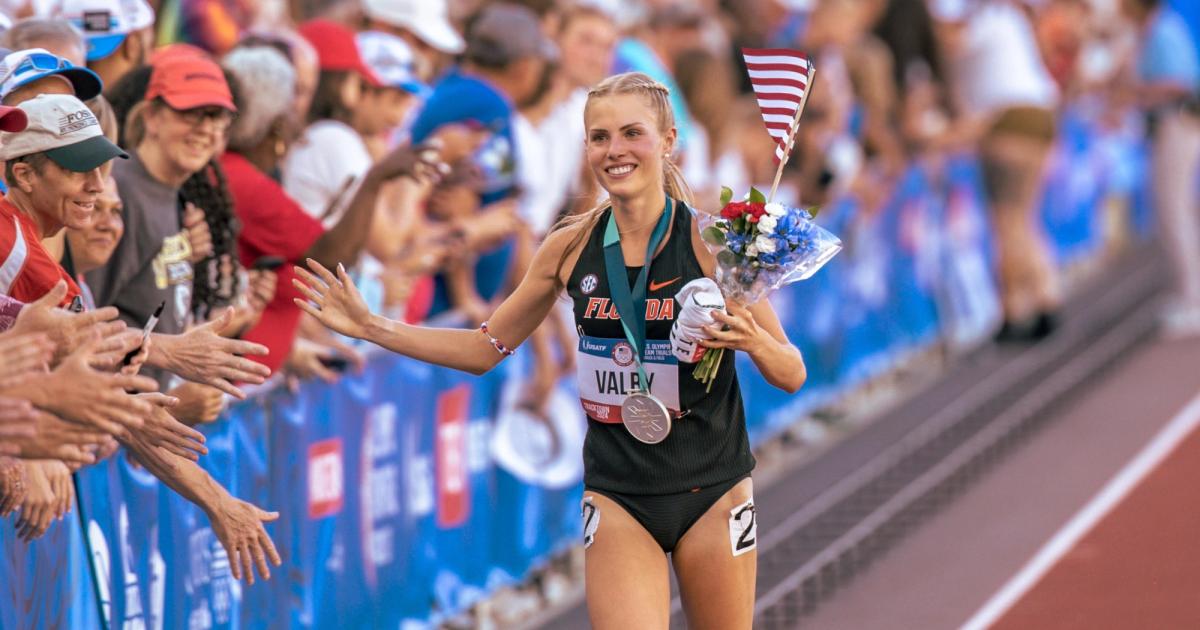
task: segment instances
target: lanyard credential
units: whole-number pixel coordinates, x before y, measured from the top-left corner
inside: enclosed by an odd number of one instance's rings
[[[663,212],[650,238],[644,263],[631,291],[629,284],[614,213],[611,210],[604,237],[604,251],[606,272],[611,295],[627,339],[632,345],[642,388],[648,391],[649,384],[642,364],[645,348],[646,323],[645,318],[646,288],[649,270],[655,252],[665,234],[670,221],[672,201],[668,195]]]

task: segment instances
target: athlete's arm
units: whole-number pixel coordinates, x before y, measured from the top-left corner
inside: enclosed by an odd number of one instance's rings
[[[482,375],[500,362],[503,357],[479,330],[433,328],[409,325],[371,313],[343,267],[339,264],[336,275],[315,261],[308,262],[311,271],[298,267],[294,285],[308,300],[295,299],[296,305],[336,332],[375,343],[389,350],[426,362]],[[508,348],[516,348],[528,338],[549,313],[561,287],[559,261],[570,242],[575,229],[563,229],[549,235],[536,253],[529,270],[514,292],[502,303],[488,320],[488,331]],[[564,265],[565,270],[574,265]]]
[[[749,355],[764,378],[772,385],[790,393],[797,392],[806,380],[806,369],[799,349],[790,343],[776,313],[768,300],[764,299],[753,305],[747,307],[732,301],[727,302],[727,312],[712,311],[718,324],[705,329],[714,339],[700,342],[703,346],[711,348],[728,348],[742,351]],[[696,221],[692,221],[692,245],[705,276],[715,277],[715,258],[702,243]]]

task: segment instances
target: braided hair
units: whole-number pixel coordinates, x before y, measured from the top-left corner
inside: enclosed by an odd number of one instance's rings
[[[192,305],[193,313],[200,322],[235,300],[241,288],[240,267],[236,249],[240,227],[224,174],[217,160],[212,160],[201,170],[193,174],[180,186],[178,207],[181,221],[188,202],[203,210],[212,241],[213,254],[194,266]],[[141,142],[144,131],[139,115],[154,67],[146,65],[135,69],[127,74],[110,89],[108,97],[120,124],[120,146],[134,147]],[[226,72],[226,79],[236,102],[240,101],[236,81]],[[149,103],[145,105],[165,106],[165,103]]]

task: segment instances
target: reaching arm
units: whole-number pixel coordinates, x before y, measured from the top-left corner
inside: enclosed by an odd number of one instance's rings
[[[423,361],[478,374],[486,373],[503,358],[491,344],[486,336],[477,330],[445,329],[411,326],[370,313],[350,278],[340,265],[336,275],[313,260],[308,262],[312,272],[298,267],[295,285],[308,300],[295,299],[297,305],[336,332],[375,343],[389,350]],[[490,333],[508,348],[516,348],[528,338],[549,313],[563,283],[559,274],[569,274],[573,261],[558,270],[559,263],[570,242],[574,229],[564,229],[550,235],[537,252],[528,272],[518,287],[495,311],[488,322]]]
[[[122,440],[142,464],[169,487],[206,512],[215,534],[225,548],[230,560],[230,567],[235,580],[245,576],[249,584],[254,584],[253,566],[257,566],[262,579],[270,579],[269,561],[277,566],[281,565],[281,560],[262,523],[277,520],[278,512],[267,512],[234,497],[195,462],[133,437]]]

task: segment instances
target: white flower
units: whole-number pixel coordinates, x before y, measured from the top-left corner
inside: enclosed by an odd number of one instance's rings
[[[778,220],[776,217],[768,214],[761,217],[758,222],[758,229],[760,233],[769,234],[774,233],[777,226]]]
[[[759,252],[766,253],[774,253],[776,250],[776,241],[768,235],[762,234],[757,237],[752,246],[756,247]]]
[[[745,255],[748,257],[755,257],[759,254],[759,250],[756,245],[757,241],[748,245],[745,250]]]
[[[787,208],[778,202],[766,203],[765,210],[768,215],[777,219],[787,214]]]

